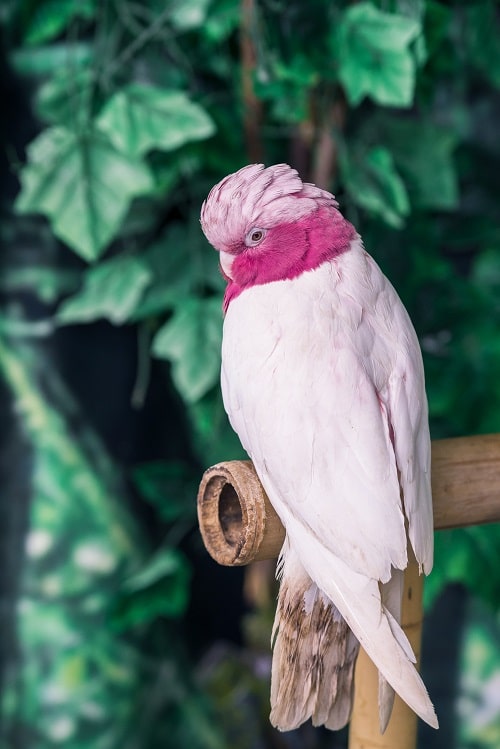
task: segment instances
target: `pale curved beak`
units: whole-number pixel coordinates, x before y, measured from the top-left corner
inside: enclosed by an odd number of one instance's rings
[[[229,253],[220,250],[219,255],[219,259],[221,267],[224,273],[228,278],[232,280],[231,269],[232,271],[232,265],[234,261],[234,256]]]

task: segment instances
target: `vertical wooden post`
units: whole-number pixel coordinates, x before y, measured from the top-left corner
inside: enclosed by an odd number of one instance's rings
[[[201,531],[208,551],[219,564],[233,565],[246,564],[253,560],[276,558],[283,543],[285,532],[262,487],[251,463],[236,461],[214,466],[205,472],[198,494],[198,512]],[[432,445],[432,480],[435,529],[461,527],[483,523],[500,522],[500,433],[436,441]],[[417,716],[396,695],[393,713],[384,736],[380,734],[378,711],[378,672],[362,650],[357,661],[355,699],[349,734],[349,749],[416,749]],[[416,562],[412,560],[406,570],[402,612],[402,625],[418,659],[420,654],[422,619],[422,595],[423,577],[419,576]]]
[[[396,695],[392,716],[384,734],[380,734],[378,703],[378,671],[365,652],[361,649],[358,657],[355,675],[355,694],[353,710],[349,730],[349,749],[416,749],[417,715]],[[402,626],[412,646],[418,662],[420,658],[421,637],[423,617],[422,601],[423,585],[423,575],[419,575],[418,565],[413,557],[405,571],[402,613]]]

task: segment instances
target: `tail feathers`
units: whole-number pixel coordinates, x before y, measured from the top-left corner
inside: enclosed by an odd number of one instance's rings
[[[330,709],[327,720],[323,721],[326,728],[333,730],[338,730],[344,727],[348,722],[351,715],[354,696],[354,670],[357,657],[359,650],[359,643],[344,621],[341,623],[348,629],[347,651],[349,654],[342,668],[341,675],[337,681],[337,691],[334,699],[330,700]],[[313,725],[321,725],[321,723],[315,723],[313,718]]]
[[[406,703],[426,722],[433,727],[438,728],[436,715],[424,684],[414,665],[415,657],[406,636],[388,607],[382,603],[380,589],[377,581],[354,571],[315,539],[311,542],[311,535],[291,513],[286,513],[285,520],[290,541],[290,550],[298,549],[301,563],[310,577],[334,604],[382,675]]]
[[[404,578],[401,570],[393,569],[392,576],[388,582],[380,586],[381,600],[382,604],[388,612],[390,612],[399,625],[401,621],[401,613]],[[385,732],[391,716],[394,704],[395,696],[395,691],[379,670],[378,693],[378,701],[380,729],[381,735]],[[410,659],[414,658],[412,650]]]
[[[354,666],[359,648],[359,644],[347,625],[333,605],[310,580],[301,586],[289,585],[285,577],[281,585],[273,634],[274,644],[271,690],[271,723],[281,730],[292,730],[311,717],[314,726],[324,725],[331,729],[340,729],[348,722],[352,708]]]
[[[391,716],[394,704],[395,696],[395,692],[393,688],[379,671],[378,692],[378,701],[379,717],[380,733],[383,734],[385,732]]]

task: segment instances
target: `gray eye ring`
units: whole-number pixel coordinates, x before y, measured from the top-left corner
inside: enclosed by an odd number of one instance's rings
[[[258,227],[254,227],[247,233],[246,240],[246,244],[252,246],[259,244],[264,238],[266,234],[266,230]]]

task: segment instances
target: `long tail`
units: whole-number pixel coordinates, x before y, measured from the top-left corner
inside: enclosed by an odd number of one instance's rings
[[[401,613],[404,578],[402,570],[393,570],[392,578],[389,582],[381,586],[381,599],[382,605],[386,607],[399,625],[401,622]],[[395,694],[394,690],[379,670],[378,699],[380,730],[382,734],[385,732],[391,716],[394,704]]]
[[[354,667],[359,648],[359,644],[344,620],[330,600],[326,598],[307,575],[293,553],[285,560],[273,632],[274,645],[271,690],[271,723],[281,730],[292,730],[311,717],[314,726],[324,725],[333,730],[342,728],[349,720],[352,704]]]
[[[398,622],[399,614],[395,607],[396,585],[385,590],[382,599],[378,582],[355,572],[323,546],[290,514],[286,519],[288,539],[285,555],[285,567],[288,555],[293,559],[294,554],[307,575],[333,604],[377,667],[381,675],[379,692],[381,727],[385,728],[392,709],[392,689],[426,722],[433,727],[438,727],[435,711],[424,684],[414,665],[416,659],[410,644]],[[284,638],[278,647],[283,648]],[[279,629],[282,615],[277,623]]]

